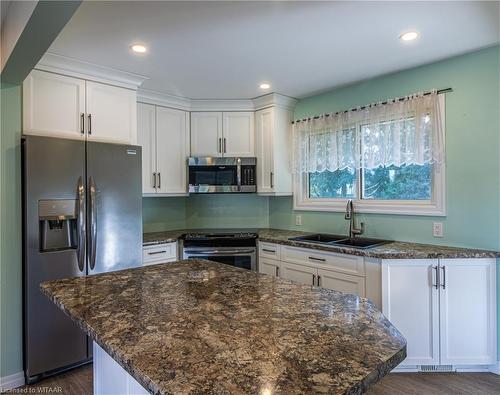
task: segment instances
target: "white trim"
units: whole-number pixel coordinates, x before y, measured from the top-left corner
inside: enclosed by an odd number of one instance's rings
[[[432,198],[430,201],[380,200],[374,200],[355,198],[353,200],[359,213],[389,214],[404,215],[433,216],[446,216],[446,193],[445,182],[446,164],[433,166],[432,193]],[[294,176],[294,190],[293,209],[303,211],[344,212],[347,201],[347,199],[312,199],[308,197],[307,182],[307,174],[298,176]],[[441,122],[443,130],[445,130],[445,94],[438,95]],[[358,184],[356,187],[358,196],[360,195],[361,188]],[[357,178],[359,181],[359,171]]]
[[[495,374],[500,375],[500,360],[496,364],[490,365],[452,365],[452,372],[461,373],[489,372]],[[391,371],[391,373],[411,373],[422,372],[422,371],[419,365],[412,365],[408,366],[398,366]],[[435,372],[428,372],[429,374],[433,374]]]
[[[112,85],[119,86],[130,89],[136,90],[148,77],[107,67],[75,59],[51,53],[45,53],[34,68],[41,70],[74,77]]]
[[[489,369],[489,372],[494,373],[492,374],[500,375],[500,361],[497,361],[496,364],[491,365]]]
[[[0,392],[8,391],[9,390],[23,386],[25,383],[24,371],[21,371],[14,374],[8,376],[0,377]]]
[[[208,111],[226,112],[235,111],[253,111],[272,106],[293,110],[298,100],[293,98],[276,93],[271,93],[251,99],[193,99],[145,89],[138,89],[137,94],[137,101],[144,103],[179,109],[186,111],[197,111],[201,112]]]
[[[168,94],[157,92],[152,90],[148,90],[140,88],[137,92],[137,101],[143,103],[162,106],[187,111],[191,111],[191,103],[190,99],[184,97]]]

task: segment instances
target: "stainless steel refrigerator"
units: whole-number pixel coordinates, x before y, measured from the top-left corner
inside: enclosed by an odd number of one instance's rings
[[[92,344],[84,333],[66,316],[40,292],[40,283],[47,280],[84,276],[139,266],[142,262],[142,221],[141,148],[136,146],[110,144],[34,136],[28,136],[23,139],[23,233],[24,295],[24,365],[27,382],[33,382],[44,376],[87,362],[92,358]]]

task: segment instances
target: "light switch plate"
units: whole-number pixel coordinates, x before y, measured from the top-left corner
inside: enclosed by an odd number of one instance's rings
[[[297,226],[301,226],[302,224],[302,216],[300,215],[296,215],[295,218],[295,225]]]
[[[433,236],[436,237],[443,237],[443,223],[441,222],[434,222],[433,225]]]

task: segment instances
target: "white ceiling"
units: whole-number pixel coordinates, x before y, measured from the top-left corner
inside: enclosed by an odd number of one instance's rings
[[[342,85],[464,53],[500,42],[499,2],[195,2],[116,2],[89,2],[83,3],[50,48],[49,52],[151,77],[143,84],[144,88],[191,98],[251,98],[264,94],[257,86],[262,81],[270,81],[273,91],[299,98]],[[416,42],[403,43],[397,38],[401,33],[416,28],[422,35]],[[130,52],[129,45],[137,41],[146,44],[150,52],[144,56],[136,56]]]

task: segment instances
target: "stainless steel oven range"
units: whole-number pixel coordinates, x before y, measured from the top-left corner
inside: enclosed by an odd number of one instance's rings
[[[237,231],[194,232],[185,234],[182,239],[182,253],[184,259],[194,258],[210,260],[254,271],[257,271],[256,245],[257,233],[249,231]]]

